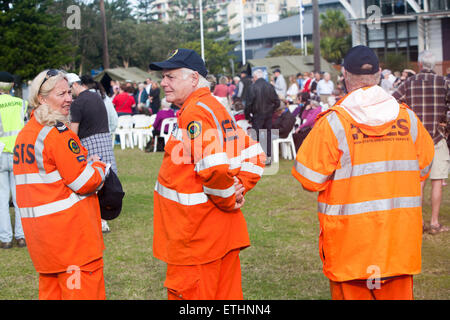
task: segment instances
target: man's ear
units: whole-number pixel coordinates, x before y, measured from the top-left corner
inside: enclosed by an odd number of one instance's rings
[[[196,71],[195,70],[192,74],[192,84],[194,88],[197,87],[197,86],[199,82],[199,73]]]

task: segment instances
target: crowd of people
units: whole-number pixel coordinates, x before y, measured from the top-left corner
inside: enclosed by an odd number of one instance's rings
[[[265,167],[272,164],[272,139],[293,135],[297,153],[291,173],[307,191],[318,191],[318,214],[321,227],[320,254],[333,299],[412,299],[412,277],[420,272],[421,259],[420,252],[423,231],[435,234],[450,230],[439,222],[442,189],[450,167],[447,117],[450,100],[450,79],[434,74],[435,59],[430,51],[419,53],[419,73],[407,69],[398,77],[380,68],[378,58],[370,47],[356,46],[347,53],[340,76],[334,82],[328,72],[306,72],[285,78],[280,69],[275,69],[268,80],[263,70],[242,71],[239,77],[209,75],[204,62],[194,50],[178,49],[165,61],[151,63],[149,68],[163,73],[161,83],[149,79],[141,83],[112,81],[109,93],[89,75],[80,76],[54,69],[44,70],[31,83],[29,102],[33,112],[27,114],[27,102],[9,95],[14,81],[9,73],[0,71],[0,239],[2,249],[11,248],[13,235],[9,212],[10,192],[15,212],[15,238],[19,247],[27,246],[39,278],[39,299],[105,299],[102,232],[110,231],[106,221],[102,221],[96,192],[102,188],[109,170],[118,173],[111,138],[120,116],[138,114],[155,115],[154,136],[167,129],[162,127],[163,119],[177,117],[177,124],[169,141],[154,190],[154,224],[153,255],[168,264],[165,285],[169,299],[243,299],[239,253],[251,244],[242,210],[247,194],[261,178]],[[423,189],[428,178],[432,182],[432,212],[429,226],[422,220]],[[68,268],[74,266],[81,271],[82,291],[67,287]],[[366,283],[368,266],[380,267],[378,291]],[[189,149],[190,162],[174,163],[172,158],[182,149]],[[218,139],[203,144],[210,130],[216,130]],[[251,131],[240,126],[239,121],[246,121]],[[162,87],[166,96],[160,101]]]

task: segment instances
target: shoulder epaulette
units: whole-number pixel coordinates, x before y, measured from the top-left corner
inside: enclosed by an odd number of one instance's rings
[[[61,122],[57,122],[57,125],[56,123],[55,128],[59,131],[57,132],[61,133],[68,130],[67,126],[63,123]]]

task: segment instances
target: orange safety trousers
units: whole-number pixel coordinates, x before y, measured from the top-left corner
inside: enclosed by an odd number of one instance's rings
[[[330,280],[330,287],[332,300],[413,300],[413,275],[406,275],[404,276],[400,276],[385,280],[380,282],[379,288],[370,289],[365,280],[357,280],[341,282],[337,282]]]
[[[241,280],[241,271],[239,255],[240,249],[236,249],[230,251],[223,257],[212,262],[199,265],[174,265],[168,264],[166,278],[164,285],[168,291],[168,300],[243,300]]]
[[[101,258],[78,268],[79,267],[73,266],[69,267],[67,272],[55,273],[39,273],[39,300],[106,300],[103,269],[103,259]]]

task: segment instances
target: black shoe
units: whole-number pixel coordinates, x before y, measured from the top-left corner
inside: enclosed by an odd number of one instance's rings
[[[17,246],[21,248],[26,247],[26,242],[24,238],[19,238],[21,239],[17,239]]]
[[[12,248],[12,242],[1,242],[0,245],[1,248],[4,249],[8,249]]]

